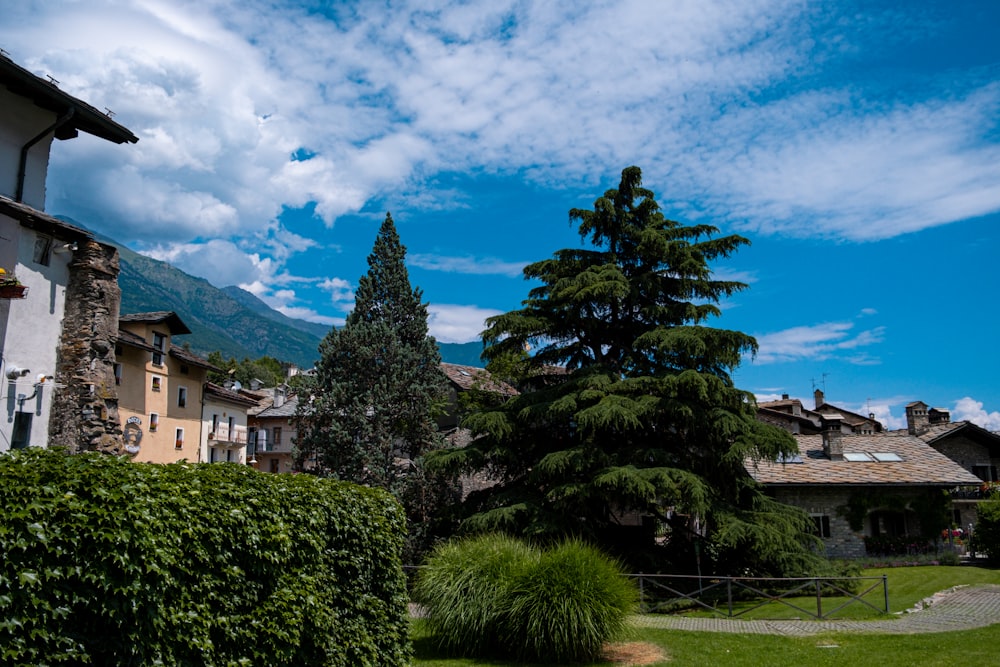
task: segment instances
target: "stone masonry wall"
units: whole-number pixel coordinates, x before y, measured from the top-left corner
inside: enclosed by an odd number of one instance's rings
[[[852,530],[846,518],[839,516],[835,508],[846,505],[854,489],[828,489],[815,488],[782,488],[774,490],[776,499],[784,503],[798,507],[813,515],[825,515],[829,517],[830,537],[822,539],[826,549],[826,555],[832,558],[861,558],[865,556],[864,531],[856,532]]]
[[[57,389],[53,398],[49,429],[51,446],[63,446],[73,452],[98,451],[113,454],[125,454],[118,408],[117,388],[114,375],[115,354],[121,293],[117,281],[120,268],[118,252],[114,247],[93,241],[79,243],[70,267],[70,279],[67,287],[62,335],[57,360],[56,381],[64,386]]]

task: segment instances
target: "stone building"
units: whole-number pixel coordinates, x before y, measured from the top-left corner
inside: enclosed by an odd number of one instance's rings
[[[977,484],[979,480],[970,472],[914,435],[902,431],[867,434],[844,434],[839,415],[830,414],[825,417],[821,434],[796,436],[799,446],[799,454],[780,462],[747,462],[747,471],[779,501],[804,509],[814,518],[817,533],[831,557],[854,558],[866,555],[866,541],[893,538],[912,538],[916,544],[924,528],[920,524],[920,507],[941,500],[945,492],[958,487]]]
[[[96,241],[91,233],[44,213],[49,154],[54,140],[71,140],[82,132],[117,144],[137,142],[137,138],[126,128],[84,102],[60,90],[54,82],[40,78],[0,53],[0,269],[0,351],[2,398],[5,419],[0,419],[0,451],[27,446],[61,445],[73,451],[96,449],[120,453],[122,444],[113,376],[113,348],[120,295],[117,284],[118,260],[116,249]]]

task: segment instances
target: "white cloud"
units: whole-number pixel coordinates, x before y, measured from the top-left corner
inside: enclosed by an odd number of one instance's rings
[[[955,406],[952,412],[952,421],[961,421],[966,420],[991,431],[1000,432],[1000,412],[996,411],[989,412],[984,408],[984,404],[969,397],[965,397],[956,401]]]
[[[462,343],[474,341],[479,339],[479,335],[485,328],[485,318],[501,314],[501,311],[481,308],[467,305],[437,304],[429,304],[428,309],[428,323],[430,334],[440,342],[447,343]]]
[[[884,326],[855,332],[853,322],[830,322],[816,325],[795,327],[776,332],[756,336],[759,347],[756,362],[762,364],[811,360],[824,360],[836,357],[842,358],[851,363],[865,365],[878,363],[877,359],[870,358],[860,349],[882,342],[884,335]],[[858,353],[847,355],[843,353],[858,349]]]
[[[352,310],[355,297],[352,284],[348,281],[343,279],[334,277],[325,279],[318,284],[318,288],[330,293],[332,303],[339,306],[344,310]]]
[[[520,277],[524,268],[529,262],[508,262],[494,258],[478,258],[471,256],[452,257],[417,253],[408,256],[408,263],[413,266],[428,270],[473,275],[499,275],[511,277]]]
[[[167,262],[188,274],[204,278],[219,286],[237,285],[254,282],[268,277],[259,263],[238,248],[231,242],[215,239],[202,244],[180,244],[156,246],[142,252],[155,259]]]

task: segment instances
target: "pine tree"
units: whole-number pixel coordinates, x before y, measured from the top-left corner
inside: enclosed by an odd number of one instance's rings
[[[359,281],[354,308],[342,328],[332,329],[320,344],[315,393],[310,401],[300,400],[298,419],[297,458],[301,468],[318,467],[319,472],[357,483],[385,488],[399,494],[404,490],[408,467],[439,440],[433,412],[440,407],[446,393],[446,379],[440,367],[440,354],[433,338],[428,335],[427,312],[420,289],[412,289],[404,262],[406,251],[400,240],[391,216],[387,213],[368,260],[369,271]]]
[[[730,375],[745,354],[756,353],[756,340],[743,333],[708,327],[706,321],[720,315],[719,300],[746,288],[745,284],[715,278],[709,262],[728,257],[749,241],[737,235],[716,237],[719,230],[709,225],[684,226],[663,216],[652,192],[642,187],[639,167],[624,169],[619,187],[596,200],[593,210],[571,209],[570,216],[593,249],[565,249],[524,269],[525,277],[538,282],[520,309],[488,319],[483,338],[490,371],[518,371],[523,393],[499,405],[486,403],[464,422],[478,437],[467,449],[438,452],[431,461],[442,468],[489,471],[500,483],[477,497],[471,496],[466,529],[502,530],[535,536],[583,535],[614,548],[625,536],[652,551],[656,529],[664,530],[677,558],[708,546],[720,561],[753,549],[757,569],[798,570],[815,563],[808,549],[808,516],[770,500],[744,470],[745,459],[771,459],[797,449],[790,435],[756,421],[754,395],[736,388]],[[648,531],[624,530],[628,517],[644,517]]]

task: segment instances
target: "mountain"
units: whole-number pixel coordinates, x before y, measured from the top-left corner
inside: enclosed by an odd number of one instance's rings
[[[235,286],[218,289],[203,279],[189,275],[167,263],[136,253],[112,239],[95,233],[96,238],[117,248],[120,255],[119,283],[122,293],[121,313],[134,313],[166,310],[176,312],[193,332],[188,335],[175,337],[178,343],[188,343],[193,351],[203,357],[217,350],[226,358],[251,359],[268,356],[306,368],[312,367],[318,358],[319,343],[329,330],[329,326],[288,317],[268,306],[255,296]],[[462,344],[439,344],[443,361],[451,363],[474,366],[483,366],[479,358],[482,343],[473,342]],[[63,217],[70,224],[86,228],[77,221]]]

